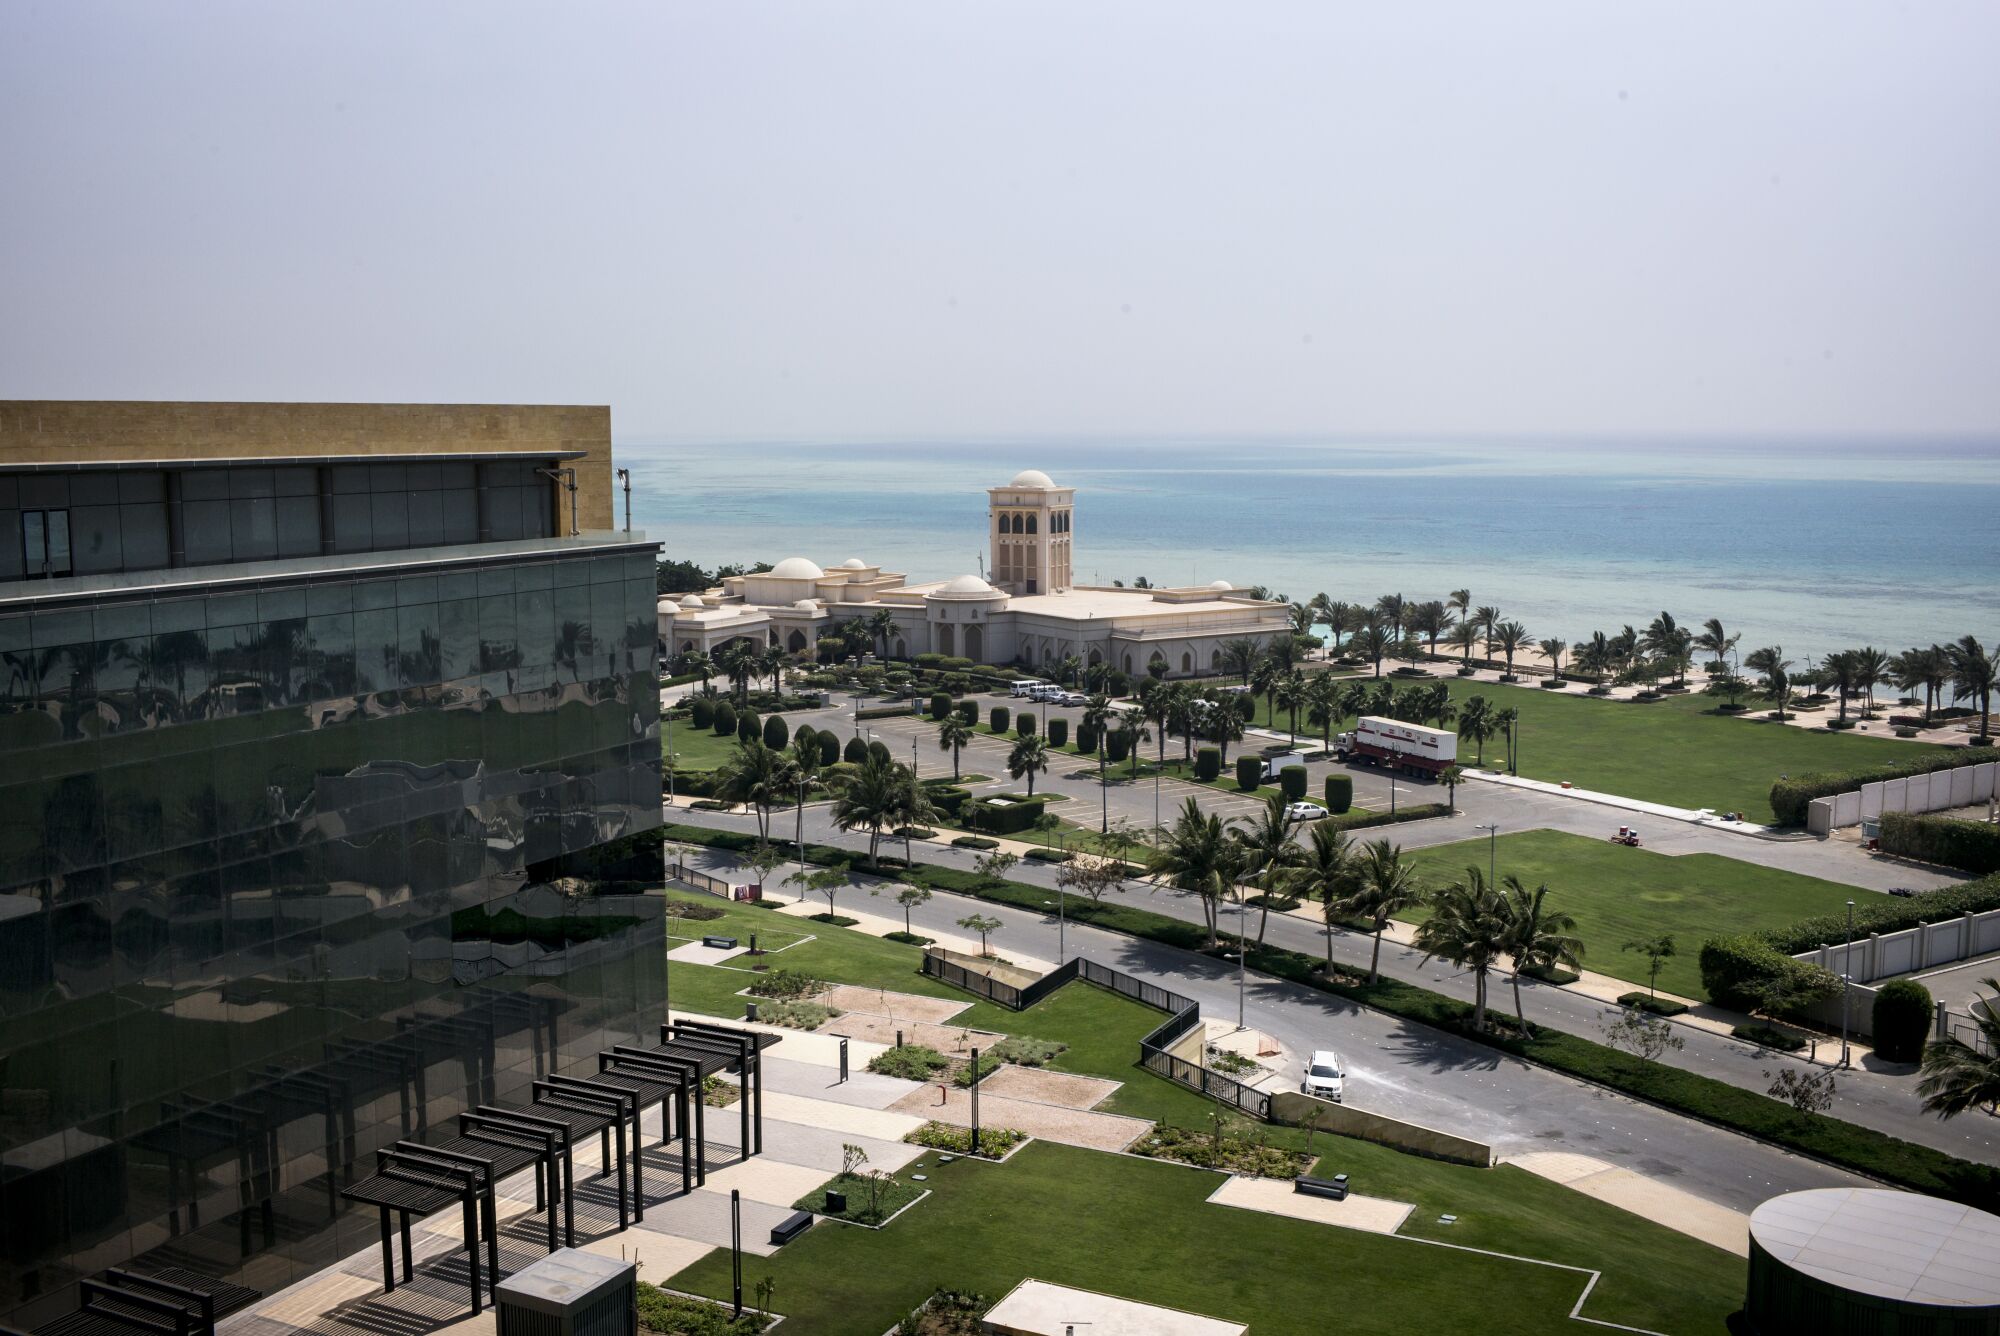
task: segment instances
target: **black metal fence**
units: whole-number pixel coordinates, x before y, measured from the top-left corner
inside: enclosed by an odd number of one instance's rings
[[[732,884],[726,880],[688,866],[679,859],[666,866],[667,879],[681,882],[692,888],[726,899],[733,899]]]
[[[1077,978],[1167,1013],[1166,1021],[1141,1039],[1142,1065],[1152,1072],[1226,1104],[1261,1121],[1270,1120],[1270,1095],[1194,1062],[1174,1056],[1168,1049],[1201,1023],[1198,1002],[1110,967],[1077,957],[1027,985],[1019,987],[970,970],[927,950],[922,957],[923,973],[1012,1010],[1023,1010]]]

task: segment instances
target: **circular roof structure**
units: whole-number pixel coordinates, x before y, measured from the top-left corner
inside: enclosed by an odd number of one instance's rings
[[[1028,469],[1017,474],[1010,482],[1009,486],[1024,488],[1052,488],[1056,486],[1047,474],[1038,470]]]
[[[867,564],[861,559],[857,557],[850,557],[841,563],[842,569],[857,570],[867,569]]]
[[[990,583],[973,574],[964,574],[947,582],[929,595],[933,598],[956,599],[969,599],[996,596],[999,592]]]
[[[683,609],[699,611],[703,609],[705,605],[700,597],[692,592],[679,599],[678,606]]]
[[[1208,588],[1217,591],[1223,591],[1232,590],[1236,587],[1231,581],[1224,579],[1218,579],[1209,583]]]
[[[1860,1311],[1941,1309],[1963,1313],[1965,1309],[2000,1308],[2000,1217],[1968,1206],[1910,1192],[1870,1188],[1802,1190],[1773,1198],[1756,1208],[1749,1220],[1755,1287],[1760,1254],[1818,1288],[1854,1296],[1850,1306]],[[1836,1321],[1823,1329],[1832,1332],[1855,1330]]]
[[[795,610],[818,612],[820,604],[812,599],[800,599],[793,606]]]
[[[775,578],[802,579],[821,579],[825,573],[818,565],[806,558],[794,556],[782,560],[766,574]]]

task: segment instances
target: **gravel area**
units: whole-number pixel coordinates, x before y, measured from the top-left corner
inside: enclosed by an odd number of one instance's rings
[[[997,1033],[901,1019],[893,1019],[873,1013],[852,1012],[824,1023],[820,1032],[845,1034],[853,1038],[893,1046],[898,1030],[902,1032],[905,1043],[930,1047],[948,1056],[967,1057],[971,1046],[984,1047],[1003,1037]]]
[[[837,985],[827,989],[815,999],[849,1013],[863,1012],[904,1022],[921,1021],[941,1023],[971,1006],[971,1002],[846,985]]]
[[[1146,1120],[1071,1108],[982,1092],[980,1098],[981,1126],[1013,1128],[1038,1138],[1086,1148],[1110,1151],[1122,1150],[1152,1129],[1152,1124]],[[942,1105],[935,1084],[911,1093],[894,1106],[897,1110],[963,1127],[970,1125],[970,1092],[951,1087]]]
[[[982,1096],[998,1096],[1032,1101],[1080,1110],[1092,1109],[1118,1089],[1121,1082],[1006,1064],[982,1081]]]

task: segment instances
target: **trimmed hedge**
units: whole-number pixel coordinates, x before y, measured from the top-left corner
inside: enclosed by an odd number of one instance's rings
[[[1047,799],[1042,795],[1037,795],[1032,799],[1021,799],[997,806],[989,799],[982,799],[960,810],[968,825],[984,833],[996,835],[1010,835],[1031,829],[1043,814]]]
[[[1618,999],[1620,1005],[1627,1008],[1665,1017],[1683,1014],[1689,1010],[1688,1004],[1656,997],[1640,991],[1633,991],[1621,995]]]
[[[978,712],[978,706],[976,702],[968,700],[961,700],[954,708],[958,716],[966,725],[971,726],[976,724]]]
[[[817,735],[820,763],[822,767],[829,767],[839,762],[842,754],[840,740],[831,730],[819,730]]]
[[[736,735],[740,741],[749,741],[762,738],[762,723],[755,711],[746,709],[737,716]]]
[[[935,785],[927,783],[923,786],[926,794],[933,805],[943,813],[955,817],[961,812],[964,803],[971,797],[970,791],[962,787],[948,784]]]
[[[2000,873],[1953,886],[1908,897],[1874,896],[1859,897],[1852,922],[1857,939],[1871,932],[1886,933],[2000,907]],[[1801,920],[1783,929],[1767,930],[1761,935],[1779,952],[1787,956],[1845,940],[1848,920],[1844,914],[1829,914]]]
[[[1895,979],[1878,989],[1872,1008],[1872,1032],[1875,1051],[1883,1059],[1896,1062],[1917,1062],[1921,1057],[1934,1021],[1934,1006],[1932,996],[1925,986],[1912,979]]]
[[[1024,856],[1028,859],[1045,862],[1069,862],[1074,856],[1073,852],[1066,849],[1037,847],[1029,849]]]
[[[1017,738],[1024,738],[1036,735],[1038,728],[1037,716],[1031,711],[1022,711],[1015,719],[1014,727]]]
[[[1235,763],[1235,779],[1238,789],[1245,791],[1253,791],[1261,785],[1263,770],[1263,759],[1255,755],[1239,755]]]
[[[1105,738],[1105,756],[1107,763],[1114,765],[1124,762],[1129,757],[1131,741],[1129,735],[1122,731],[1108,731]]]
[[[1917,1191],[1988,1209],[2000,1198],[2000,1167],[1978,1164],[1833,1117],[1807,1117],[1768,1096],[1689,1071],[1650,1062],[1598,1043],[1538,1025],[1534,1039],[1469,1030],[1470,1005],[1399,980],[1385,979],[1374,985],[1345,983],[1322,976],[1318,957],[1253,943],[1249,968],[1326,992],[1415,1023],[1431,1026],[1615,1091]],[[1073,920],[1196,952],[1206,940],[1202,925],[1173,919],[1125,901],[1092,902],[1076,896],[1068,908]],[[905,882],[1043,913],[1046,888],[920,863],[899,876]],[[755,846],[756,836],[670,824],[666,838],[740,850]],[[807,858],[823,862],[821,851],[835,855],[844,866],[856,858],[846,851],[808,844]]]
[[[915,712],[912,704],[905,702],[870,707],[856,711],[853,717],[859,720],[868,720],[909,716]]]
[[[1099,730],[1086,723],[1079,723],[1076,734],[1076,749],[1080,754],[1095,755],[1098,745]]]
[[[783,750],[790,742],[790,732],[782,716],[778,714],[772,714],[766,718],[762,730],[762,739],[766,747],[775,750]]]
[[[792,736],[793,744],[797,745],[803,740],[809,740],[811,745],[817,750],[819,746],[819,730],[811,723],[801,722]]]
[[[1061,749],[1067,745],[1069,730],[1069,720],[1058,717],[1049,719],[1047,726],[1047,742],[1052,749]]]
[[[1880,843],[1884,852],[1980,874],[2000,872],[2000,828],[1981,822],[1927,814],[1884,812],[1881,819]]]
[[[1807,773],[1780,779],[1771,787],[1769,799],[1778,825],[1799,825],[1804,823],[1811,799],[1857,790],[1865,784],[1953,768],[1974,763],[1956,749],[1947,749],[1902,762],[1858,770]]]
[[[1288,800],[1295,801],[1304,800],[1308,786],[1308,772],[1304,766],[1287,766],[1282,768],[1279,773],[1280,786]]]
[[[692,726],[699,728],[711,728],[714,722],[715,703],[707,697],[697,696],[691,700],[689,707],[689,716]]]
[[[1762,936],[1745,934],[1714,938],[1703,944],[1698,958],[1704,989],[1715,1004],[1733,1010],[1751,1012],[1762,1007],[1765,989],[1775,980],[1787,980],[1794,990],[1837,987],[1837,980],[1822,967],[1793,959],[1789,954],[1781,953]]]
[[[736,733],[737,725],[737,717],[733,706],[726,701],[716,704],[712,717],[713,732],[718,736],[730,736]]]
[[[941,720],[952,707],[952,702],[948,694],[939,692],[932,695],[929,704],[930,717],[935,720]]]
[[[997,840],[975,835],[965,835],[954,838],[950,843],[955,847],[975,849],[984,851],[996,849],[1000,846]]]
[[[1194,759],[1194,776],[1197,781],[1212,782],[1219,776],[1221,763],[1219,749],[1212,747],[1202,747],[1197,750]]]
[[[1010,707],[997,705],[990,708],[988,715],[989,730],[996,734],[1002,734],[1007,731],[1010,719]]]
[[[1332,822],[1336,828],[1344,831],[1370,828],[1438,817],[1448,815],[1451,810],[1446,804],[1431,803],[1399,807],[1394,813],[1351,810],[1344,815],[1321,818],[1326,822]]]
[[[1325,778],[1324,787],[1325,804],[1331,813],[1338,815],[1348,812],[1352,805],[1353,793],[1353,780],[1351,775],[1340,773],[1330,774]]]
[[[860,765],[867,759],[868,751],[867,743],[858,736],[850,738],[841,751],[841,759],[849,764]]]

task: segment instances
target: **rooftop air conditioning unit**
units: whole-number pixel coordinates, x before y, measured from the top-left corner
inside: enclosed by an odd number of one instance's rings
[[[500,1281],[496,1289],[497,1336],[637,1336],[636,1294],[637,1270],[636,1264],[604,1258],[575,1249],[562,1249]]]

